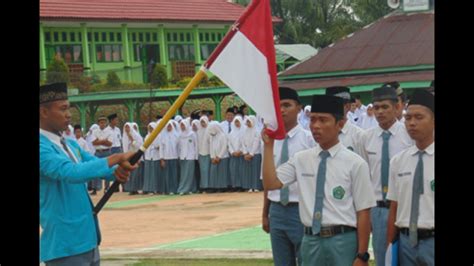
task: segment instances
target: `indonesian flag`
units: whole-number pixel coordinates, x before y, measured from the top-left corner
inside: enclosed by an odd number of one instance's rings
[[[271,138],[278,139],[283,139],[286,135],[280,110],[280,105],[278,85],[276,74],[275,52],[273,36],[272,19],[270,7],[270,0],[253,0],[241,16],[234,24],[231,29],[216,48],[203,66],[217,76],[224,82],[235,92],[258,114],[263,117],[265,124],[267,124],[267,133]]]

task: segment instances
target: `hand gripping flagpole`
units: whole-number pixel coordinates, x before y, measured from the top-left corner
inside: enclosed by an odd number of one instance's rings
[[[206,75],[204,67],[201,68],[195,75],[186,87],[181,94],[173,104],[168,110],[160,122],[137,152],[129,159],[130,164],[134,165],[139,160],[146,150],[152,143],[161,131],[171,118],[176,112],[179,107],[181,107],[192,91]],[[94,208],[93,213],[96,216],[112,195],[114,191],[118,189],[120,182],[114,181],[113,183]]]

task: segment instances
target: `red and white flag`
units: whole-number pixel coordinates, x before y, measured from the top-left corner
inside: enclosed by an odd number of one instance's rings
[[[258,114],[262,116],[267,126],[267,134],[271,137],[277,139],[283,139],[286,135],[280,110],[280,105],[278,83],[276,73],[275,52],[273,35],[272,20],[270,5],[270,0],[253,0],[241,16],[234,24],[231,29],[216,48],[203,66],[217,76],[235,92]]]

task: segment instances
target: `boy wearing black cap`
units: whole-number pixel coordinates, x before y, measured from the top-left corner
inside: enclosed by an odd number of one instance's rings
[[[92,202],[87,192],[85,183],[90,180],[94,180],[101,176],[109,180],[116,180],[120,182],[126,182],[131,171],[138,167],[132,166],[127,161],[134,153],[116,154],[100,159],[84,151],[75,141],[61,137],[61,133],[70,123],[71,115],[69,110],[70,106],[67,96],[67,87],[65,83],[56,83],[41,86],[39,96],[40,109],[39,150],[40,213],[40,225],[42,229],[40,240],[40,262],[45,262],[46,265],[100,265],[100,257],[98,249],[101,239],[97,216],[93,215]]]
[[[388,218],[388,234],[387,245],[393,241],[400,231],[400,240],[399,253],[400,265],[434,265],[434,206],[435,177],[434,172],[434,129],[435,125],[434,110],[434,95],[424,90],[414,91],[408,106],[406,115],[405,125],[411,138],[416,141],[414,145],[394,156],[390,162],[389,190],[387,196],[390,201],[390,210]]]
[[[303,236],[303,226],[300,219],[299,210],[299,194],[297,182],[296,182],[285,188],[274,190],[264,190],[264,201],[262,217],[262,227],[265,232],[270,233],[274,265],[301,265],[301,254],[300,249]],[[291,88],[279,87],[280,104],[280,108],[287,137],[283,140],[276,140],[274,144],[273,154],[276,167],[284,163],[297,152],[314,147],[316,144],[310,132],[298,124],[298,114],[302,108],[297,92]]]
[[[343,99],[334,96],[324,95],[315,95],[312,102],[310,120],[310,127],[313,137],[318,144],[316,147],[296,153],[288,162],[275,169],[273,158],[273,140],[263,133],[264,147],[263,178],[265,188],[270,190],[285,187],[298,180],[300,202],[299,207],[301,220],[304,225],[304,235],[301,247],[303,266],[324,265],[368,265],[369,254],[367,253],[370,230],[370,208],[375,206],[375,199],[370,184],[368,165],[361,157],[344,147],[339,141],[338,137],[343,125],[342,118],[344,114]]]
[[[379,88],[376,88],[372,91],[374,111],[378,126],[365,131],[362,135],[361,142],[361,155],[365,159],[369,166],[372,185],[376,198],[377,204],[371,211],[372,235],[372,241],[376,265],[385,265],[385,260],[387,229],[387,220],[389,207],[389,203],[386,199],[386,194],[388,190],[388,182],[390,159],[399,152],[413,145],[413,141],[409,136],[404,125],[396,118],[400,107],[398,103],[397,93],[393,86],[385,85]]]
[[[364,131],[360,128],[355,125],[348,119],[348,115],[351,109],[352,104],[351,101],[350,90],[348,87],[340,86],[336,86],[332,87],[328,87],[326,90],[326,95],[332,95],[338,97],[342,99],[344,104],[344,115],[342,119],[343,126],[339,135],[339,139],[341,143],[349,149],[360,155],[361,155],[360,145],[361,137]]]

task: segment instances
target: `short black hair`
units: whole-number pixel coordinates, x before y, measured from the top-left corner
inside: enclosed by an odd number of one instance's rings
[[[74,125],[73,129],[74,127],[74,132],[76,129],[80,129],[82,132],[82,128],[81,125],[78,124]]]
[[[360,100],[361,98],[362,97],[358,94],[353,96],[355,97],[353,98]]]

